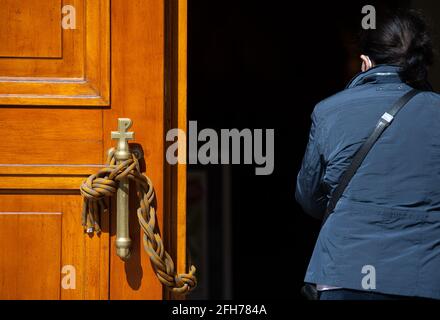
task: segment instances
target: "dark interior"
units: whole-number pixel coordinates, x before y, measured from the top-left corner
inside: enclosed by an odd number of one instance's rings
[[[189,0],[188,120],[197,120],[199,128],[275,129],[275,170],[271,176],[255,176],[254,165],[189,165],[189,204],[201,195],[207,201],[203,214],[206,231],[200,236],[200,223],[189,222],[190,248],[194,263],[200,265],[200,276],[204,281],[192,297],[198,299],[248,298],[253,299],[283,299],[300,298],[299,289],[321,224],[304,214],[295,201],[294,195],[296,179],[306,145],[310,123],[310,115],[317,102],[343,89],[347,83],[360,69],[356,39],[362,17],[361,9],[366,3],[359,1],[341,2],[233,1],[203,1]],[[377,10],[399,6],[419,6],[417,1],[375,1],[367,3],[375,5]],[[207,181],[203,185],[191,179],[192,174],[202,174]],[[190,244],[195,239],[203,239],[204,251]],[[195,219],[190,205],[187,219]],[[439,15],[439,10],[428,13]],[[203,263],[203,254],[208,254]],[[431,5],[437,6],[433,0]]]

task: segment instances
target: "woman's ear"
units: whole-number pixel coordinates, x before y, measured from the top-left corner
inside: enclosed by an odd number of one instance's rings
[[[361,68],[362,72],[363,72],[367,71],[373,67],[373,64],[369,57],[365,55],[361,55],[360,57],[362,61],[362,65]]]

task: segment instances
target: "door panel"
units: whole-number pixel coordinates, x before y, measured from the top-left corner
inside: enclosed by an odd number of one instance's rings
[[[36,299],[40,298],[58,299],[60,295],[59,280],[59,271],[61,267],[61,250],[60,246],[61,232],[61,213],[53,212],[42,213],[38,212],[0,212],[1,243],[5,244],[0,252],[0,299],[16,298],[25,299]],[[44,265],[40,261],[48,261]],[[17,256],[17,252],[23,253]]]
[[[59,25],[59,19],[53,18],[59,16],[61,1],[34,1],[24,0],[20,1],[12,0],[5,0],[1,2],[5,9],[0,12],[0,30],[4,30],[0,35],[0,42],[2,45],[0,48],[0,57],[56,58],[62,58],[62,34]],[[44,31],[34,36],[34,30],[45,30]],[[24,6],[22,2],[27,2]]]
[[[97,164],[102,163],[103,151],[103,133],[102,110],[33,108],[3,107],[1,111],[0,124],[0,134],[2,138],[0,151],[0,161],[5,164]]]
[[[81,219],[78,213],[81,209],[82,201],[78,195],[59,191],[48,192],[35,190],[31,192],[18,190],[14,192],[7,191],[0,195],[0,202],[2,210],[0,214],[0,299],[92,299],[107,298],[107,272],[105,267],[108,263],[108,233],[103,233],[98,237],[89,237],[80,230]],[[61,273],[64,266],[74,266],[76,279],[74,289],[63,289],[60,281],[65,275]],[[104,223],[103,228],[108,230],[108,226]]]
[[[86,106],[109,105],[110,91],[110,64],[110,5],[109,0],[71,0],[67,1],[55,0],[23,0],[19,1],[11,0],[0,0],[0,42],[3,46],[0,50],[0,103],[12,105],[81,105]],[[61,22],[62,16],[75,17],[75,29],[63,29]],[[62,8],[68,5],[75,11],[66,11],[62,15]]]

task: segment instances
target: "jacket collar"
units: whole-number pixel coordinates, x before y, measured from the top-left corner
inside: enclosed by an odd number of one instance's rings
[[[379,65],[372,68],[365,72],[360,73],[352,79],[349,83],[346,88],[351,88],[362,85],[368,83],[382,84],[383,83],[403,83],[399,76],[399,72],[401,68],[399,66],[389,65]]]

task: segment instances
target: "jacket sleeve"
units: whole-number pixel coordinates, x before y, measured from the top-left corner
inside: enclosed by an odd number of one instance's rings
[[[319,142],[323,137],[318,133],[322,132],[314,112],[312,115],[312,123],[310,131],[308,143],[300,171],[298,175],[297,180],[295,196],[297,201],[302,207],[305,212],[317,219],[322,219],[324,215],[328,200],[328,198],[322,187],[323,187],[322,181],[325,173],[325,162],[323,156],[320,152]]]

